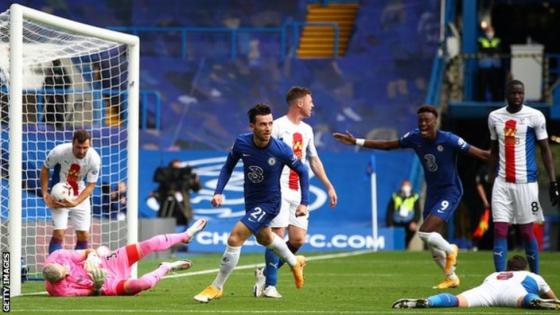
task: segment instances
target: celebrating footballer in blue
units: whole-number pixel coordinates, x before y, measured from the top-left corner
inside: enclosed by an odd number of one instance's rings
[[[438,231],[443,224],[451,217],[459,203],[463,193],[463,189],[457,170],[457,154],[461,152],[487,161],[490,153],[468,144],[461,138],[450,132],[438,130],[437,126],[438,112],[433,106],[424,105],[418,109],[418,128],[407,133],[397,140],[373,140],[357,139],[350,133],[334,133],[333,136],[342,143],[361,146],[369,148],[388,150],[400,148],[409,148],[413,149],[421,161],[424,171],[427,188],[426,198],[423,215],[424,221],[419,230],[419,236],[431,251],[436,264],[441,267],[446,276],[444,280],[433,288],[442,289],[459,287],[459,279],[455,273],[455,268],[458,251],[458,247],[447,242]]]
[[[308,196],[309,186],[307,170],[301,161],[294,154],[289,146],[271,136],[273,120],[270,108],[262,104],[258,104],[248,112],[252,133],[239,135],[221,171],[212,201],[212,205],[216,207],[223,203],[223,191],[239,159],[243,160],[244,179],[244,190],[246,214],[234,227],[229,235],[226,249],[222,257],[218,274],[212,284],[194,297],[197,302],[206,303],[223,295],[223,287],[227,279],[239,261],[241,246],[251,235],[255,235],[258,243],[272,250],[291,267],[297,288],[302,287],[304,282],[303,271],[306,259],[302,256],[296,256],[291,252],[282,238],[272,232],[270,222],[279,212],[281,199],[280,178],[284,166],[288,166],[298,173],[301,187],[301,199],[300,204],[296,210],[296,215],[306,215],[308,210]]]

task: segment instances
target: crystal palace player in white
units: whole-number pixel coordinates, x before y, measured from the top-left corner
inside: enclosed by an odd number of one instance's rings
[[[329,197],[330,207],[334,207],[337,202],[336,191],[327,176],[314,144],[314,135],[312,127],[302,120],[310,117],[314,106],[310,90],[302,87],[293,87],[287,92],[286,99],[289,108],[287,114],[275,120],[273,125],[272,136],[282,141],[292,148],[295,154],[300,160],[304,161],[308,158],[311,169],[325,187]],[[280,177],[282,198],[280,212],[271,222],[273,232],[284,238],[285,228],[287,228],[289,238],[287,244],[288,248],[294,253],[304,244],[308,226],[308,216],[296,216],[296,209],[300,203],[300,193],[299,178],[296,172],[285,166]],[[266,249],[265,258],[266,262],[264,270],[260,266],[256,271],[256,283],[253,290],[256,297],[262,296],[274,298],[281,297],[276,288],[278,269],[285,263],[270,249]]]
[[[52,237],[49,246],[49,254],[56,250],[61,249],[69,215],[76,231],[77,241],[75,249],[86,249],[88,245],[89,231],[91,223],[91,207],[89,198],[96,185],[99,175],[101,160],[99,155],[91,146],[91,135],[85,130],[74,131],[72,142],[58,145],[49,152],[41,171],[41,188],[43,198],[47,206],[51,209],[54,228]],[[50,169],[55,168],[56,164],[60,166],[59,182],[67,183],[72,187],[74,199],[59,201],[53,199],[48,192],[48,186],[50,174]]]
[[[516,255],[507,261],[507,271],[503,272],[496,272],[489,275],[480,286],[474,288],[463,292],[456,296],[449,293],[444,293],[432,296],[425,299],[400,299],[394,302],[392,308],[431,308],[454,307],[519,307],[535,309],[545,309],[556,310],[560,309],[560,302],[550,287],[542,277],[534,273],[526,271],[527,266],[527,262],[522,256]]]
[[[496,272],[505,270],[507,257],[507,245],[508,225],[513,224],[518,224],[524,241],[526,254],[530,269],[533,273],[539,273],[538,252],[538,247],[533,231],[533,221],[541,222],[545,219],[538,199],[537,168],[535,155],[537,142],[541,150],[543,163],[546,169],[550,185],[550,197],[553,205],[557,204],[559,199],[559,191],[555,176],[555,170],[552,156],[548,143],[545,118],[541,112],[523,104],[524,98],[524,84],[517,80],[509,81],[506,87],[506,94],[507,106],[491,112],[488,119],[491,141],[491,150],[489,172],[490,182],[494,181],[492,196],[492,210],[494,225],[494,263]]]

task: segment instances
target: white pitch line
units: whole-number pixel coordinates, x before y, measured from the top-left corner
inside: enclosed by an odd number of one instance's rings
[[[329,254],[307,257],[306,261],[324,260],[328,259],[348,257],[372,253],[372,251],[366,250],[361,251],[345,252],[343,253]],[[168,279],[185,277],[201,275],[215,273],[220,269],[216,268],[214,269],[210,269],[192,272],[189,272],[164,276],[162,279]],[[237,270],[252,269],[260,266],[264,266],[264,264],[260,263],[258,264],[254,264],[238,266],[234,269]],[[21,296],[28,296],[45,295],[49,294],[45,291],[38,292],[34,292],[21,294]]]

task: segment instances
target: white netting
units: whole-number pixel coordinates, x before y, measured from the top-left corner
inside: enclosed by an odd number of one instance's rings
[[[85,129],[92,134],[92,145],[102,158],[102,166],[97,186],[92,196],[92,221],[90,246],[106,245],[113,249],[126,244],[126,207],[127,157],[127,83],[128,51],[126,45],[76,34],[71,31],[59,29],[46,25],[24,20],[23,69],[23,146],[22,165],[22,257],[33,274],[39,272],[48,253],[48,245],[52,232],[51,216],[41,197],[40,171],[47,153],[56,145],[71,141],[73,132],[78,129]],[[9,45],[9,11],[0,14],[0,56],[1,190],[0,199],[1,249],[5,251],[8,247],[8,193],[9,125],[8,109],[10,72]],[[70,222],[64,243],[64,248],[73,248],[75,244],[75,233]],[[56,171],[51,170],[51,179]]]

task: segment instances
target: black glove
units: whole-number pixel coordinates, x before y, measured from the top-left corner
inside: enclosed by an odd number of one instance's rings
[[[551,182],[550,184],[549,191],[551,202],[553,206],[556,206],[558,203],[560,199],[560,191],[559,187],[558,182]]]

